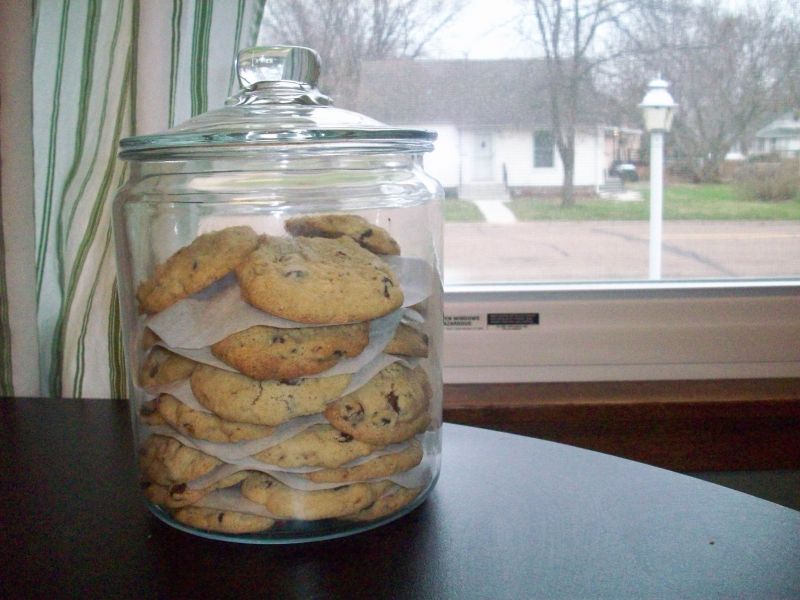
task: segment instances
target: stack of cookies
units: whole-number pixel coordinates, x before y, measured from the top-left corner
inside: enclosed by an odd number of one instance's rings
[[[425,430],[432,429],[432,391],[424,365],[429,350],[418,312],[409,309],[403,283],[388,262],[401,259],[398,243],[384,230],[355,215],[298,216],[285,222],[286,235],[258,235],[248,226],[235,226],[203,234],[158,265],[136,292],[142,314],[143,352],[137,383],[142,393],[140,463],[143,488],[148,499],[170,513],[175,520],[196,529],[233,534],[262,532],[276,526],[327,519],[368,522],[391,514],[412,502],[433,479]],[[165,322],[180,303],[213,296],[225,280],[237,288],[237,300],[256,312],[257,324],[227,333],[199,352],[170,345],[170,339],[147,327],[157,318]],[[237,320],[223,313],[186,326],[217,331],[217,319]]]

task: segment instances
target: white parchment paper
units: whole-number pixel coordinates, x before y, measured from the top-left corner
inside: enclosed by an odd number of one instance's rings
[[[398,324],[404,316],[404,309],[399,309],[389,314],[370,322],[369,343],[360,354],[354,357],[341,359],[335,366],[321,373],[306,377],[325,377],[343,374],[354,374],[370,363],[381,354],[383,350],[393,337]],[[218,359],[213,355],[208,347],[194,348],[174,347],[159,343],[173,352],[199,362],[232,372],[238,371]]]
[[[230,443],[211,442],[187,437],[170,427],[166,426],[159,426],[150,428],[152,433],[174,438],[185,445],[226,462],[233,462],[251,456],[285,441],[312,426],[317,424],[328,423],[322,414],[316,414],[294,419],[276,427],[272,434],[263,438]]]
[[[298,475],[327,469],[316,467],[285,468],[259,461],[250,455],[240,456],[239,454],[248,442],[232,444],[217,444],[189,439],[168,427],[151,428],[153,433],[173,437],[185,445],[210,454],[226,462],[206,474],[187,483],[188,489],[204,489],[229,476],[244,471],[256,471],[266,473],[292,488],[306,491],[339,487],[342,483],[315,483]],[[391,476],[389,479],[405,487],[415,487],[425,482],[425,474],[431,472],[431,466],[427,451],[422,462],[411,470]],[[401,452],[407,448],[410,442],[406,441],[381,448],[364,457],[360,457],[338,468],[351,468],[385,455]],[[426,436],[432,436],[431,431],[415,437],[426,448]],[[224,459],[220,454],[229,457]],[[207,452],[209,449],[216,453]]]
[[[257,471],[270,474],[278,478],[277,474],[301,474],[328,469],[317,467],[297,467],[291,468],[268,464],[252,457],[243,457],[219,466],[203,476],[192,481],[187,484],[190,489],[203,489],[230,475],[243,471]],[[349,468],[361,465],[373,459],[386,455],[400,452],[408,448],[408,441],[376,450],[367,456],[352,461],[337,468]],[[297,480],[307,481],[301,477]],[[339,483],[333,487],[343,485]]]
[[[193,296],[180,301],[163,311],[147,318],[144,324],[162,339],[165,345],[171,348],[193,349],[207,347],[234,333],[256,325],[264,325],[283,328],[297,328],[310,326],[274,316],[253,307],[242,300],[236,276],[231,274]],[[424,260],[410,258],[392,257],[391,265],[399,279],[404,293],[403,307],[414,306],[431,295],[433,288],[433,271]]]
[[[227,488],[216,490],[201,498],[194,506],[203,507],[215,510],[238,512],[276,519],[280,519],[272,514],[262,505],[251,501],[243,496],[238,486],[237,487]]]
[[[271,513],[262,505],[245,498],[242,494],[239,486],[221,489],[213,491],[194,504],[196,506],[217,510],[237,512],[256,515],[280,520],[281,518],[276,516]],[[420,479],[422,485],[426,485],[430,480],[430,476],[426,480]],[[404,487],[419,487],[417,486],[404,486],[390,478],[395,483]],[[390,495],[394,490],[388,490],[385,495]]]

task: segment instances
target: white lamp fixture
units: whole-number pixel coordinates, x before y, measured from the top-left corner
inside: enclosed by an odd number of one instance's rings
[[[639,105],[643,113],[645,127],[651,135],[650,160],[650,183],[649,260],[649,279],[654,280],[661,279],[663,211],[663,190],[664,134],[670,130],[675,110],[677,105],[667,90],[669,84],[659,77],[649,83],[647,92],[643,100]]]
[[[643,112],[645,128],[649,132],[668,132],[671,127],[674,114],[677,105],[670,94],[667,90],[669,84],[659,77],[651,81],[648,86],[648,90],[643,100],[638,106]]]

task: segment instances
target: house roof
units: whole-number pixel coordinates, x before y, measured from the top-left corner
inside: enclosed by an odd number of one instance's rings
[[[426,123],[446,123],[461,126],[522,126],[529,128],[533,125],[549,126],[550,113],[546,66],[542,59],[470,60],[428,60],[392,59],[379,61],[365,61],[362,65],[360,83],[354,98],[337,98],[337,105],[360,112],[392,125],[402,125]],[[584,108],[580,111],[579,124],[595,125],[609,123],[606,98],[598,102],[598,94],[591,90],[583,96]]]
[[[756,133],[756,138],[775,138],[800,137],[800,113],[796,112],[788,112],[767,125]]]

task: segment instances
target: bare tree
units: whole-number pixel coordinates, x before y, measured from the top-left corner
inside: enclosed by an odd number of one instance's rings
[[[620,50],[611,43],[620,37],[613,33],[625,28],[628,17],[644,3],[632,0],[526,0],[528,11],[532,11],[534,19],[534,37],[541,46],[547,68],[548,80],[547,92],[550,106],[551,126],[564,171],[562,190],[562,206],[574,205],[575,142],[576,133],[582,114],[582,109],[593,89],[593,78],[599,67],[618,56]]]
[[[319,53],[323,64],[323,72],[320,86],[323,91],[339,98],[349,98],[357,88],[362,60],[377,60],[395,57],[419,57],[436,34],[456,16],[464,4],[464,0],[270,0],[267,4],[262,29],[262,38],[268,43],[285,43],[312,47]]]
[[[693,178],[698,181],[715,181],[719,179],[725,156],[738,144],[745,147],[757,129],[773,116],[787,109],[797,100],[796,91],[800,69],[800,42],[798,38],[798,22],[786,8],[786,2],[759,1],[736,7],[736,12],[720,7],[717,1],[703,0],[697,3],[674,3],[669,10],[649,14],[640,24],[636,36],[627,39],[636,60],[626,64],[628,84],[618,87],[626,90],[630,106],[636,97],[641,98],[646,80],[659,73],[671,83],[671,92],[679,104],[670,144]],[[659,52],[646,52],[645,45],[658,45]]]

